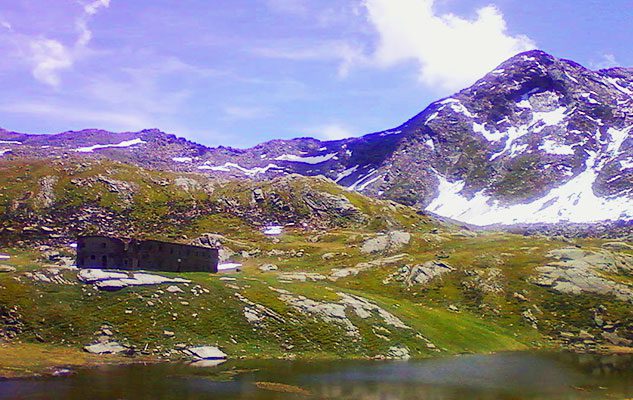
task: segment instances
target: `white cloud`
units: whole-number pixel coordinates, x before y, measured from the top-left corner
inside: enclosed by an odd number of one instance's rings
[[[109,7],[110,3],[110,0],[96,0],[91,2],[84,5],[84,10],[86,14],[90,16],[96,14],[100,8],[105,8]]]
[[[604,69],[614,67],[620,65],[621,65],[616,58],[614,54],[606,53],[608,54],[602,54],[601,58],[600,60],[596,62],[597,61],[590,62],[590,67],[597,70],[600,69]]]
[[[316,137],[327,140],[337,140],[352,137],[354,136],[351,130],[345,126],[341,124],[337,123],[332,123],[320,126],[308,130],[310,134],[314,135]]]
[[[60,73],[64,70],[72,67],[75,62],[92,39],[92,33],[88,26],[88,22],[89,18],[96,14],[100,9],[109,7],[110,0],[96,0],[83,5],[83,11],[80,16],[76,19],[75,24],[78,32],[78,36],[73,46],[66,46],[60,41],[43,37],[32,38],[29,42],[30,55],[33,66],[32,72],[34,77],[41,82],[54,87],[58,86],[61,82]],[[8,29],[12,30],[9,25]]]
[[[6,29],[10,31],[13,31],[12,25],[7,21],[5,20],[0,20],[0,26],[1,26]]]
[[[51,86],[57,86],[60,82],[59,72],[72,66],[73,62],[73,57],[66,47],[58,41],[45,38],[37,38],[30,41],[30,48],[33,64],[34,64],[32,72],[34,77],[38,80]]]
[[[522,35],[513,36],[507,32],[507,27],[502,13],[493,5],[478,9],[476,18],[470,20],[451,14],[437,15],[434,9],[435,0],[364,0],[368,18],[379,34],[379,42],[374,55],[375,61],[383,66],[391,66],[404,61],[413,60],[419,63],[421,81],[429,86],[451,91],[468,86],[506,59],[520,52],[535,48],[535,43],[529,38]]]
[[[339,61],[338,76],[342,78],[347,76],[352,66],[363,63],[365,57],[362,51],[359,47],[343,41],[322,41],[324,42],[307,44],[303,42],[299,43],[283,43],[273,46],[259,47],[252,50],[253,53],[263,57],[285,59],[295,61]]]

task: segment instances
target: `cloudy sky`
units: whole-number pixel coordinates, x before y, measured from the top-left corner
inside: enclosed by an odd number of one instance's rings
[[[94,127],[122,131],[156,128],[210,145],[250,146],[265,140],[309,135],[329,139],[360,135],[397,126],[432,102],[470,84],[505,59],[527,49],[540,48],[556,56],[573,59],[588,67],[633,66],[633,5],[630,0],[178,0],[13,0],[0,2],[0,82],[0,127],[21,132],[50,133]]]

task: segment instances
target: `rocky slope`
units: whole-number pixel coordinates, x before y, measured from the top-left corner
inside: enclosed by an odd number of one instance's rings
[[[96,130],[88,130],[51,135],[31,135],[0,131],[0,160],[13,160],[26,157],[50,157],[108,158],[160,170],[198,172],[225,178],[231,177],[265,180],[290,174],[323,175],[351,190],[417,207],[439,215],[477,225],[529,223],[616,221],[633,219],[633,70],[620,68],[592,71],[572,61],[559,59],[540,51],[530,51],[511,58],[470,87],[428,106],[425,110],[397,128],[349,139],[324,142],[310,138],[270,141],[248,149],[210,148],[154,130],[131,133],[113,133]]]
[[[0,376],[29,375],[28,369],[47,365],[50,354],[86,351],[116,353],[169,360],[182,359],[192,347],[217,346],[231,358],[248,357],[312,358],[316,357],[365,358],[400,358],[562,346],[580,351],[629,351],[633,341],[632,287],[633,247],[630,242],[586,238],[576,239],[470,231],[429,218],[410,207],[347,190],[325,178],[288,175],[269,180],[222,180],[199,174],[158,171],[101,157],[87,158],[70,155],[66,158],[28,159],[0,163]],[[73,265],[75,235],[89,233],[151,238],[218,247],[224,264],[241,263],[241,272],[223,268],[221,274],[78,271]],[[27,353],[34,365],[16,370],[14,360],[2,354]],[[89,362],[76,355],[52,365]]]

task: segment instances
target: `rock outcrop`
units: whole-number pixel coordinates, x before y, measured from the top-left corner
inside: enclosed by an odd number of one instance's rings
[[[556,260],[536,269],[541,274],[533,280],[535,284],[553,289],[559,292],[572,294],[591,293],[605,295],[611,295],[622,301],[628,301],[633,303],[633,287],[605,278],[600,274],[605,273],[615,274],[622,273],[630,274],[633,270],[633,256],[615,253],[604,250],[600,251],[591,251],[575,248],[565,248],[551,251],[548,255]]]
[[[408,232],[396,231],[392,231],[385,234],[382,234],[367,240],[361,245],[361,253],[369,254],[373,253],[397,251],[410,242],[411,236]]]
[[[388,283],[392,281],[400,282],[409,287],[416,285],[425,285],[434,279],[448,273],[455,271],[453,267],[447,263],[439,261],[429,261],[419,265],[413,265],[415,266],[406,265],[402,267],[397,271],[385,279],[384,283]]]

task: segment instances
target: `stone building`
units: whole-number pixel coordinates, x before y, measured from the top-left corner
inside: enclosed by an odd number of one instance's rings
[[[80,268],[91,268],[135,270],[139,269],[172,272],[217,272],[218,260],[218,249],[209,248],[183,244],[150,240],[123,239],[104,236],[82,236],[77,239],[77,254],[76,265]]]

